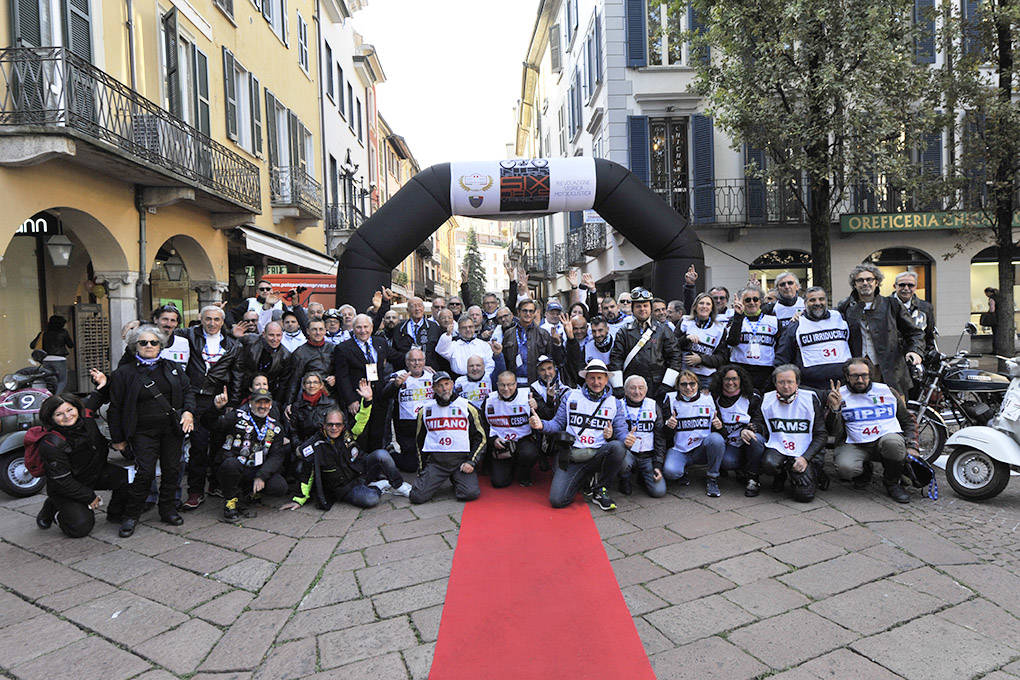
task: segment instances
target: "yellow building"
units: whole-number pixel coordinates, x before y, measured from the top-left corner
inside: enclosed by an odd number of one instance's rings
[[[4,198],[0,279],[0,372],[25,366],[29,343],[50,314],[63,314],[78,346],[72,353],[70,388],[92,366],[103,367],[123,349],[119,339],[121,325],[168,300],[182,306],[188,321],[195,319],[200,306],[228,295],[232,300],[253,294],[254,278],[275,270],[328,272],[336,265],[323,252],[319,89],[318,84],[316,4],[313,0],[158,0],[150,2],[83,0],[21,0],[0,6],[0,72],[0,193]]]

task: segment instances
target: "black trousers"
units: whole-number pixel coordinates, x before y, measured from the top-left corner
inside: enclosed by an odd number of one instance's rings
[[[424,468],[414,482],[411,489],[409,499],[412,504],[419,504],[429,502],[442,485],[449,479],[453,485],[456,499],[462,501],[471,501],[477,499],[480,495],[480,490],[477,470],[470,473],[466,473],[460,470],[460,466],[469,460],[468,454],[446,453],[437,453],[431,455]]]
[[[393,422],[397,443],[400,451],[392,456],[399,470],[403,472],[414,473],[418,472],[418,455],[416,437],[417,420],[404,420],[397,418]]]
[[[235,457],[228,457],[223,460],[218,469],[218,477],[223,496],[227,500],[239,497],[242,489],[249,493],[254,480],[260,469],[259,467],[242,465]],[[283,496],[287,494],[288,487],[286,482],[280,473],[274,473],[266,482],[262,494],[274,496]]]
[[[128,502],[124,517],[138,519],[156,474],[156,466],[158,461],[161,473],[157,504],[161,517],[176,513],[175,497],[179,482],[181,453],[183,444],[183,435],[173,426],[168,424],[158,429],[138,431],[130,439],[129,443],[134,453],[135,476],[130,486]]]
[[[766,448],[762,460],[761,471],[772,476],[788,475],[794,500],[802,502],[810,502],[815,496],[817,489],[814,469],[815,465],[809,460],[806,470],[799,473],[793,471],[792,466],[794,457],[787,456],[777,450],[770,448]]]
[[[194,416],[194,428],[190,435],[190,444],[187,474],[189,492],[196,493],[204,493],[206,481],[212,462],[212,456],[218,448],[217,441],[222,442],[223,438],[222,434],[213,432],[201,425],[202,415],[208,411],[214,409],[213,397],[206,395],[196,395],[196,412]]]
[[[540,453],[538,443],[530,436],[525,436],[516,442],[515,451],[511,457],[501,459],[496,457],[496,453],[503,453],[490,446],[489,453],[491,464],[491,483],[494,488],[502,488],[510,485],[516,472],[519,481],[523,483],[531,480],[531,471],[538,460]]]
[[[363,450],[374,451],[384,447],[385,432],[389,422],[388,416],[389,400],[381,398],[381,391],[377,390],[373,403],[372,413],[359,440]]]
[[[56,522],[64,534],[73,538],[86,537],[95,525],[95,514],[86,503],[51,493],[46,502],[52,512],[56,512]],[[110,463],[106,463],[92,488],[96,490],[112,489],[113,491],[107,510],[108,515],[113,519],[123,515],[127,499],[128,473],[126,469]]]

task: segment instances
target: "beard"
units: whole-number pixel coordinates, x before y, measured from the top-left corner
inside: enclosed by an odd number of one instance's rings
[[[447,396],[449,397],[444,398],[437,394],[433,395],[436,401],[440,406],[446,406],[450,404],[453,400],[454,396],[452,392]]]
[[[809,308],[804,312],[809,319],[817,321],[823,319],[828,311],[828,309],[824,307],[818,310],[814,308]]]
[[[870,379],[862,388],[861,383],[854,382],[852,383],[848,382],[847,386],[850,391],[854,393],[861,394],[865,393],[869,391],[872,385]]]

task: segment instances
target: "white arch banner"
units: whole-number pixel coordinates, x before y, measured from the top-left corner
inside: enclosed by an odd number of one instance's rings
[[[453,215],[474,216],[490,216],[578,211],[592,208],[595,200],[596,184],[595,162],[593,157],[514,159],[495,161],[451,163],[451,206]]]

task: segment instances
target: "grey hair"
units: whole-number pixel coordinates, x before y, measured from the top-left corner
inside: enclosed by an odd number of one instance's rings
[[[799,287],[800,284],[799,277],[791,271],[785,271],[780,274],[774,278],[774,282],[778,284],[779,281],[789,276],[789,277],[793,277]]]
[[[764,292],[760,286],[745,286],[738,291],[737,296],[738,299],[742,298],[745,292],[753,292],[758,293],[759,297],[764,297]]]
[[[824,287],[820,286],[810,286],[805,292],[805,299],[813,293],[816,292],[821,292],[826,295],[826,298],[828,298],[828,294]]]
[[[907,270],[909,271],[904,271],[897,274],[894,280],[895,282],[899,282],[902,277],[909,276],[914,278],[915,282],[919,279],[916,272]]]
[[[861,263],[852,268],[848,278],[851,289],[853,289],[855,281],[859,274],[866,271],[872,273],[876,279],[876,288],[881,284],[884,278],[884,275],[878,267],[870,263]]]
[[[370,324],[374,326],[374,321],[371,315],[365,314],[356,314],[354,321],[355,326],[361,319],[367,320]]]
[[[801,383],[801,371],[795,364],[782,364],[774,368],[771,374],[773,385],[778,374],[791,371],[795,374],[798,385]]]
[[[167,337],[157,326],[150,324],[142,324],[129,332],[126,340],[129,351],[133,353],[137,353],[137,340],[144,334],[150,334],[157,338],[160,344],[161,349],[167,347],[168,341]]]
[[[199,318],[203,317],[207,312],[215,312],[219,314],[222,318],[225,318],[225,314],[223,309],[217,305],[207,305],[202,307],[200,311]]]
[[[405,361],[410,359],[412,354],[416,352],[421,353],[424,358],[425,354],[424,351],[418,347],[413,347],[405,353]]]
[[[345,309],[349,309],[356,312],[356,308],[349,304],[345,304],[340,307],[339,307],[337,311],[342,314],[342,313]]]
[[[624,383],[624,387],[627,388],[633,383],[640,381],[645,384],[647,389],[647,382],[641,375],[633,374],[627,378]]]

